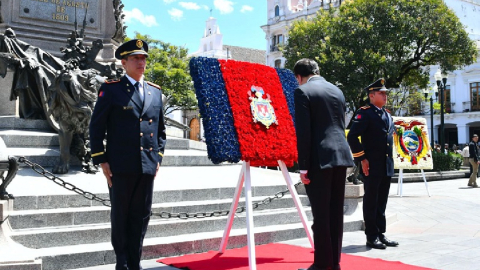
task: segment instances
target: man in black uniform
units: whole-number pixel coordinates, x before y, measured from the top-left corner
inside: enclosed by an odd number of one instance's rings
[[[131,40],[121,45],[115,53],[115,57],[121,61],[127,74],[117,81],[108,81],[102,85],[99,91],[98,98],[91,120],[90,127],[91,150],[94,164],[100,164],[108,183],[111,203],[111,240],[116,256],[116,270],[125,269],[133,270],[142,269],[140,264],[143,242],[150,218],[153,192],[154,179],[161,163],[165,147],[166,137],[162,104],[162,94],[159,86],[144,81],[144,75],[148,50],[148,44],[141,40]],[[104,147],[104,140],[106,136],[106,151]]]
[[[363,202],[363,212],[365,224],[365,233],[367,238],[366,245],[371,248],[384,249],[388,246],[397,246],[398,242],[392,241],[385,237],[386,226],[385,211],[389,193],[391,177],[394,173],[393,159],[392,154],[394,125],[393,120],[389,112],[383,108],[387,100],[386,89],[384,83],[384,79],[379,79],[365,89],[369,97],[370,105],[362,107],[358,110],[347,138],[355,160],[361,162],[361,172],[363,176],[365,192]]]
[[[307,270],[339,270],[342,245],[344,204],[346,169],[353,166],[352,156],[345,137],[345,99],[342,91],[319,75],[319,69],[317,63],[310,59],[301,59],[294,65],[294,73],[300,85],[294,92],[298,160],[301,180],[305,187],[310,203],[314,220],[312,227],[314,242],[314,262]]]

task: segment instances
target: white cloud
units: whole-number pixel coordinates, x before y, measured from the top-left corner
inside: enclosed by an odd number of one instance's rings
[[[249,12],[253,11],[253,7],[247,5],[243,5],[241,9],[241,11],[242,13]]]
[[[202,8],[206,10],[210,10],[210,7],[206,5],[202,5]]]
[[[183,15],[183,11],[176,8],[173,8],[168,11],[168,12],[173,20],[176,21],[178,21],[182,19]]]
[[[163,0],[164,3],[169,4],[174,2],[177,0]]]
[[[125,18],[125,22],[130,22],[137,21],[144,25],[148,27],[158,26],[159,25],[156,21],[155,17],[152,15],[144,15],[142,11],[141,12],[138,8],[134,8],[130,11],[126,10],[124,10]]]
[[[232,1],[224,0],[214,0],[214,7],[219,10],[221,14],[227,14],[233,12],[234,9],[233,6],[234,3]]]
[[[184,8],[190,10],[197,10],[201,8],[199,5],[193,2],[179,2],[179,5]]]

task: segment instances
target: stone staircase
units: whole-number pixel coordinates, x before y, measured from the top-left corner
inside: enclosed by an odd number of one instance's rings
[[[13,261],[4,268],[0,260],[0,270],[6,269],[59,270],[80,268],[114,263],[115,257],[110,241],[109,208],[68,191],[58,192],[55,185],[42,177],[30,172],[29,168],[23,167],[8,190],[16,196],[8,218],[2,225],[3,233],[18,246],[23,246],[22,252],[33,257],[31,261],[16,268]],[[143,259],[151,259],[206,251],[218,249],[226,224],[227,216],[183,219],[175,218],[160,218],[157,214],[162,212],[179,213],[198,213],[229,210],[232,200],[241,165],[215,165],[208,161],[205,144],[178,138],[168,138],[167,147],[161,170],[161,179],[157,179],[159,188],[154,190],[153,213],[144,244]],[[47,168],[53,165],[58,157],[58,139],[56,134],[46,128],[42,130],[39,123],[29,125],[18,119],[4,121],[0,116],[0,136],[9,148],[9,155],[22,156]],[[307,237],[291,197],[288,193],[284,196],[254,210],[255,244],[261,244]],[[286,190],[281,172],[257,168],[252,168],[252,194],[254,202],[260,202],[280,191]],[[363,186],[347,185],[345,205],[345,231],[353,231],[362,229],[361,200],[363,193]],[[71,173],[60,177],[65,181],[74,183],[103,198],[108,198],[105,182],[101,175],[90,176],[85,174],[84,179],[77,179],[79,174]],[[241,247],[247,245],[246,230],[246,213],[236,213],[227,248]],[[306,195],[299,195],[309,220],[312,219]],[[93,177],[99,181],[86,181],[87,177]],[[27,186],[35,191],[29,193],[24,190]],[[7,122],[13,123],[13,127],[5,128]],[[244,204],[242,196],[239,206]],[[254,180],[262,182],[257,185]],[[300,188],[299,194],[304,194]]]

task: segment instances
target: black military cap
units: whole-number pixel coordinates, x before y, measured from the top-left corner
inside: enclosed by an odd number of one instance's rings
[[[120,46],[118,48],[115,52],[115,58],[119,59],[120,60],[124,57],[131,55],[135,55],[140,54],[148,56],[148,45],[145,41],[138,39],[134,39],[124,43]]]
[[[385,80],[382,78],[379,79],[370,85],[365,88],[364,90],[365,90],[367,94],[371,92],[372,91],[388,91],[388,90],[385,86]]]

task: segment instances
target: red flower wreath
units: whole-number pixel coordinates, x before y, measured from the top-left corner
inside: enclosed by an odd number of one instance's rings
[[[296,138],[294,126],[283,91],[279,78],[275,69],[264,65],[235,61],[219,60],[234,120],[234,125],[237,132],[242,160],[250,161],[252,166],[278,166],[277,160],[281,160],[285,162],[287,166],[293,166],[293,164],[298,158],[296,146]],[[267,129],[262,123],[253,121],[248,92],[251,89],[252,85],[262,87],[266,94],[270,96],[271,104],[274,108],[278,123],[278,125],[272,125]]]

